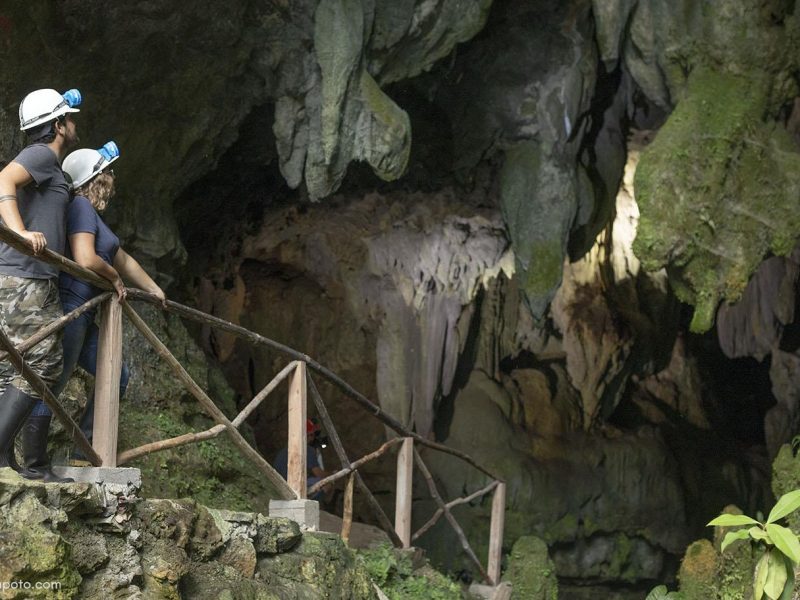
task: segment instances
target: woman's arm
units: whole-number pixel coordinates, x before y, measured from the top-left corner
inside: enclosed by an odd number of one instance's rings
[[[138,262],[120,247],[114,258],[114,266],[121,275],[138,287],[157,296],[162,303],[165,303],[166,299],[164,292],[145,271]]]
[[[87,232],[79,232],[69,236],[70,245],[74,259],[79,265],[92,271],[105,278],[111,282],[117,292],[120,302],[124,299],[126,295],[124,285],[117,270],[106,262],[99,256],[95,253],[95,235]]]

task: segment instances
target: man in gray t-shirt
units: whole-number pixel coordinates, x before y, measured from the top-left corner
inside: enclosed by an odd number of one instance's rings
[[[78,143],[75,124],[70,113],[79,112],[74,107],[81,99],[75,89],[62,95],[50,88],[29,93],[20,105],[20,124],[31,143],[0,171],[0,217],[6,226],[24,238],[36,254],[48,247],[62,255],[65,249],[66,211],[70,197],[69,187],[59,164],[67,151]],[[62,314],[58,291],[58,270],[0,243],[0,325],[13,344],[17,345]],[[52,481],[65,481],[53,475],[49,468],[21,471],[14,457],[14,438],[39,398],[28,383],[11,366],[7,360],[0,363],[0,467],[11,466],[24,477]],[[51,387],[60,376],[62,359],[60,335],[52,335],[25,354],[26,363]],[[33,449],[46,455],[46,438],[32,432],[43,448]],[[73,92],[77,94],[78,102],[69,94]]]
[[[59,158],[47,144],[35,143],[23,149],[14,159],[13,163],[22,167],[32,180],[28,185],[19,189],[17,203],[19,213],[27,230],[43,233],[48,248],[60,254],[65,253],[66,225],[66,211],[69,201],[69,186],[60,165]],[[24,278],[49,279],[58,277],[59,269],[20,252],[5,244],[0,244],[0,274],[11,275]]]

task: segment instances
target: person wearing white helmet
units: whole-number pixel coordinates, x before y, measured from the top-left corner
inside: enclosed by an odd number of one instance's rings
[[[52,89],[41,89],[28,94],[19,107],[20,129],[26,133],[29,143],[17,156],[0,171],[0,217],[5,225],[25,239],[36,254],[48,247],[58,253],[64,253],[66,238],[66,212],[70,197],[69,187],[60,166],[61,158],[79,141],[72,116],[81,102],[81,94],[75,89],[62,94]],[[11,341],[16,345],[62,314],[61,305],[58,298],[58,269],[0,243],[0,323]],[[30,412],[39,399],[29,384],[5,360],[0,366],[0,467],[9,466],[19,471],[14,455],[14,438]],[[49,386],[56,381],[61,371],[62,353],[59,336],[51,336],[25,354],[26,361]],[[60,479],[49,473],[47,481],[72,481]]]
[[[74,197],[68,208],[67,218],[68,254],[80,265],[93,271],[113,284],[120,301],[125,299],[124,277],[137,287],[151,292],[165,302],[164,292],[134,259],[121,248],[119,239],[100,217],[115,191],[115,180],[111,164],[119,158],[119,150],[115,142],[109,142],[99,149],[79,149],[68,155],[63,162],[63,169],[72,182]],[[57,396],[63,390],[77,364],[93,376],[96,370],[99,329],[94,322],[94,310],[81,315],[64,328],[63,343],[64,366],[61,376],[51,390]],[[40,401],[36,406],[23,429],[22,441],[25,470],[20,474],[34,478],[36,473],[49,470],[46,452],[47,432],[52,414],[45,403]],[[63,311],[69,313],[102,291],[62,271],[59,280],[59,290]],[[94,405],[92,392],[80,420],[80,427],[87,439],[92,440]],[[120,399],[124,394],[129,376],[128,366],[123,363],[120,381]],[[83,459],[78,453],[72,458]]]

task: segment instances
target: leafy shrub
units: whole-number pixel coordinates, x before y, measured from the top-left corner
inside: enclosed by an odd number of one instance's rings
[[[389,545],[383,545],[376,549],[359,551],[359,555],[372,579],[391,600],[460,600],[462,596],[459,585],[431,569],[425,569],[425,575],[415,574],[413,568],[410,557],[402,552],[396,551]]]
[[[662,585],[653,589],[648,595],[645,600],[683,600],[684,596],[679,592],[672,591],[668,591],[666,586]]]
[[[765,596],[771,600],[791,600],[794,584],[794,567],[800,560],[800,539],[788,528],[776,523],[800,507],[800,490],[796,490],[783,495],[775,504],[765,523],[744,515],[722,515],[711,521],[707,526],[738,527],[725,535],[721,545],[722,553],[733,542],[748,539],[753,543],[764,548],[764,553],[756,566],[754,577],[754,600],[761,600]],[[737,528],[748,525],[748,528]]]

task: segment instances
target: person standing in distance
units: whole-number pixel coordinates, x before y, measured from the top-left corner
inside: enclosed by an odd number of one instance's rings
[[[54,89],[40,89],[26,95],[19,107],[20,129],[26,133],[29,143],[0,173],[0,217],[5,225],[25,239],[37,254],[47,247],[58,253],[64,254],[66,239],[66,213],[70,198],[69,185],[59,165],[65,154],[79,142],[72,113],[77,113],[82,98],[78,90],[70,90],[62,95]],[[17,345],[42,327],[63,314],[58,292],[59,270],[0,242],[0,324],[13,344]],[[14,438],[39,398],[28,383],[13,368],[9,361],[2,361],[0,367],[0,466],[21,470],[14,457]],[[49,387],[57,381],[62,369],[62,353],[60,335],[52,335],[25,354],[25,360]],[[49,473],[46,481],[70,481]]]

